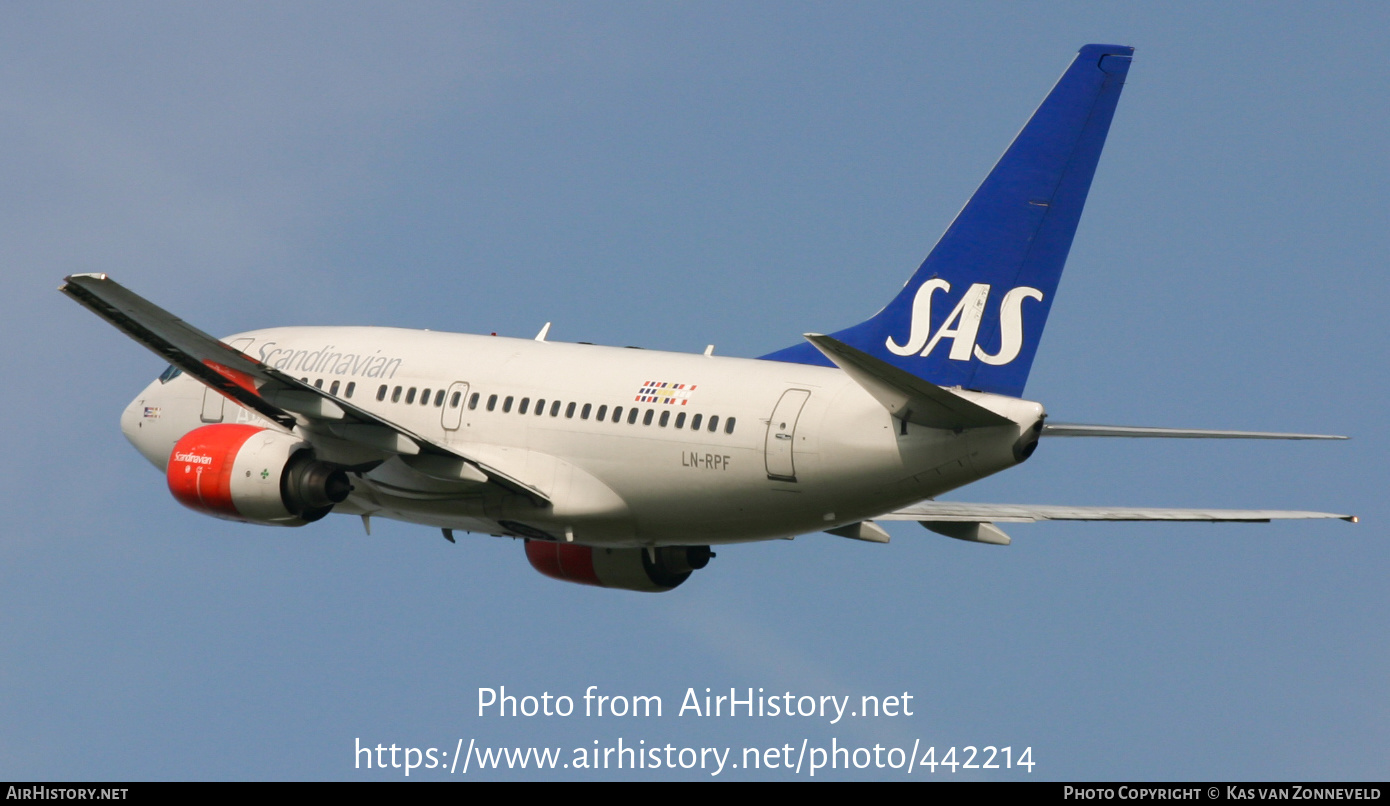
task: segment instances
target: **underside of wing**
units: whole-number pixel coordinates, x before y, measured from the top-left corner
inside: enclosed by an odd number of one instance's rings
[[[1356,516],[1312,511],[1154,508],[995,504],[983,504],[946,501],[924,501],[874,519],[879,521],[886,520],[930,522],[1011,522],[1022,523],[1053,520],[1084,521],[1183,521],[1206,522],[1264,522],[1287,519],[1340,519],[1356,523]]]
[[[1341,519],[1356,523],[1356,516],[1310,511],[1108,507],[1084,507],[1045,505],[985,504],[928,500],[875,518],[875,520],[916,521],[930,531],[963,541],[997,545],[1011,545],[1011,537],[997,527],[995,523],[1025,523],[1050,520],[1089,521],[1266,522],[1283,519]]]
[[[1300,440],[1346,440],[1346,436],[1294,433],[1199,429],[1184,429],[1138,426],[1125,426],[1067,423],[1046,423],[1041,433],[1042,437],[1112,437],[1135,438],[1261,439]]]
[[[287,429],[299,428],[309,437],[350,443],[383,456],[398,455],[413,468],[437,477],[491,484],[506,492],[523,495],[542,506],[550,503],[546,495],[531,485],[464,454],[426,438],[343,399],[323,391],[253,359],[116,283],[104,274],[86,274],[67,277],[60,290],[173,365],[236,402]]]

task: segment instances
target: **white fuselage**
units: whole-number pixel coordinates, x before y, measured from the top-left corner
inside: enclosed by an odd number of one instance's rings
[[[524,536],[528,529],[589,545],[632,546],[715,544],[787,537],[856,523],[968,483],[1020,462],[1016,446],[1044,415],[1041,405],[1013,398],[958,391],[1016,424],[954,432],[903,424],[840,369],[781,362],[386,328],[300,327],[253,331],[223,340],[250,356],[531,485],[551,500],[549,507],[466,480],[430,475],[398,456],[377,465],[353,445],[317,431],[314,440],[326,460],[357,467],[353,493],[334,512],[372,515],[451,529]],[[247,422],[280,429],[183,374],[164,382],[155,381],[125,410],[122,431],[153,464],[164,470],[175,441],[193,429],[212,422]]]

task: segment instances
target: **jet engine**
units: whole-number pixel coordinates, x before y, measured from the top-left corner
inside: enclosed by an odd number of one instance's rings
[[[180,503],[199,512],[230,520],[269,525],[298,526],[321,519],[350,494],[352,487],[343,469],[316,460],[311,445],[289,434],[252,425],[216,424],[195,429],[182,437],[174,447],[165,473],[170,491]]]
[[[694,570],[705,567],[714,555],[709,546],[668,546],[656,548],[603,548],[528,539],[525,545],[527,558],[533,567],[546,576],[574,583],[647,592],[661,592],[671,590],[685,581]]]

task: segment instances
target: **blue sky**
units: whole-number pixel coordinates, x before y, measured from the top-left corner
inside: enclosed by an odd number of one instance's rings
[[[1387,11],[1382,4],[425,4],[10,4],[0,10],[0,168],[7,383],[0,552],[0,777],[50,779],[393,779],[401,773],[354,770],[354,741],[452,749],[460,737],[494,745],[778,746],[791,743],[1033,747],[1036,779],[1382,779],[1390,773],[1385,473],[1387,172]],[[658,597],[561,585],[532,572],[515,542],[472,536],[452,546],[424,527],[335,518],[292,532],[224,523],[184,510],[118,431],[119,411],[162,367],[154,357],[54,291],[64,274],[101,270],[214,334],[282,324],[372,324],[527,336],[553,320],[552,339],[753,356],[862,320],[896,291],[1084,42],[1133,44],[1136,57],[1026,392],[1060,420],[1351,434],[1345,444],[1052,440],[1023,466],[959,492],[962,501],[1300,508],[1357,513],[1364,522],[1255,525],[1018,524],[1010,548],[961,544],[900,523],[887,547],[822,536],[729,548],[681,589]],[[660,695],[673,707],[689,686],[819,695],[914,694],[915,716],[832,725],[817,720],[477,718],[476,689],[503,685],[515,693]],[[706,772],[609,772],[584,777],[703,778]],[[869,769],[840,777],[901,779],[903,772]],[[958,778],[1027,777],[975,770]]]

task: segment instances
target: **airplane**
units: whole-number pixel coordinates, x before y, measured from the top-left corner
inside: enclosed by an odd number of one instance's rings
[[[120,418],[123,435],[162,473],[175,500],[201,513],[253,524],[303,527],[334,512],[359,516],[368,533],[374,517],[437,527],[451,543],[460,531],[522,539],[529,564],[547,576],[570,582],[646,592],[671,591],[714,557],[711,547],[820,532],[872,543],[890,542],[882,521],[911,520],[944,537],[1005,546],[1012,540],[997,524],[1042,521],[1258,521],[1355,516],[1299,511],[1036,506],[937,501],[938,496],[1026,461],[1045,437],[1345,439],[1337,436],[1055,423],[1022,393],[1132,58],[1130,46],[1085,45],[911,278],[883,309],[859,324],[753,359],[547,341],[549,322],[533,340],[375,327],[285,327],[248,331],[218,341],[99,273],[68,276],[60,290],[169,362],[169,367],[130,403]]]

